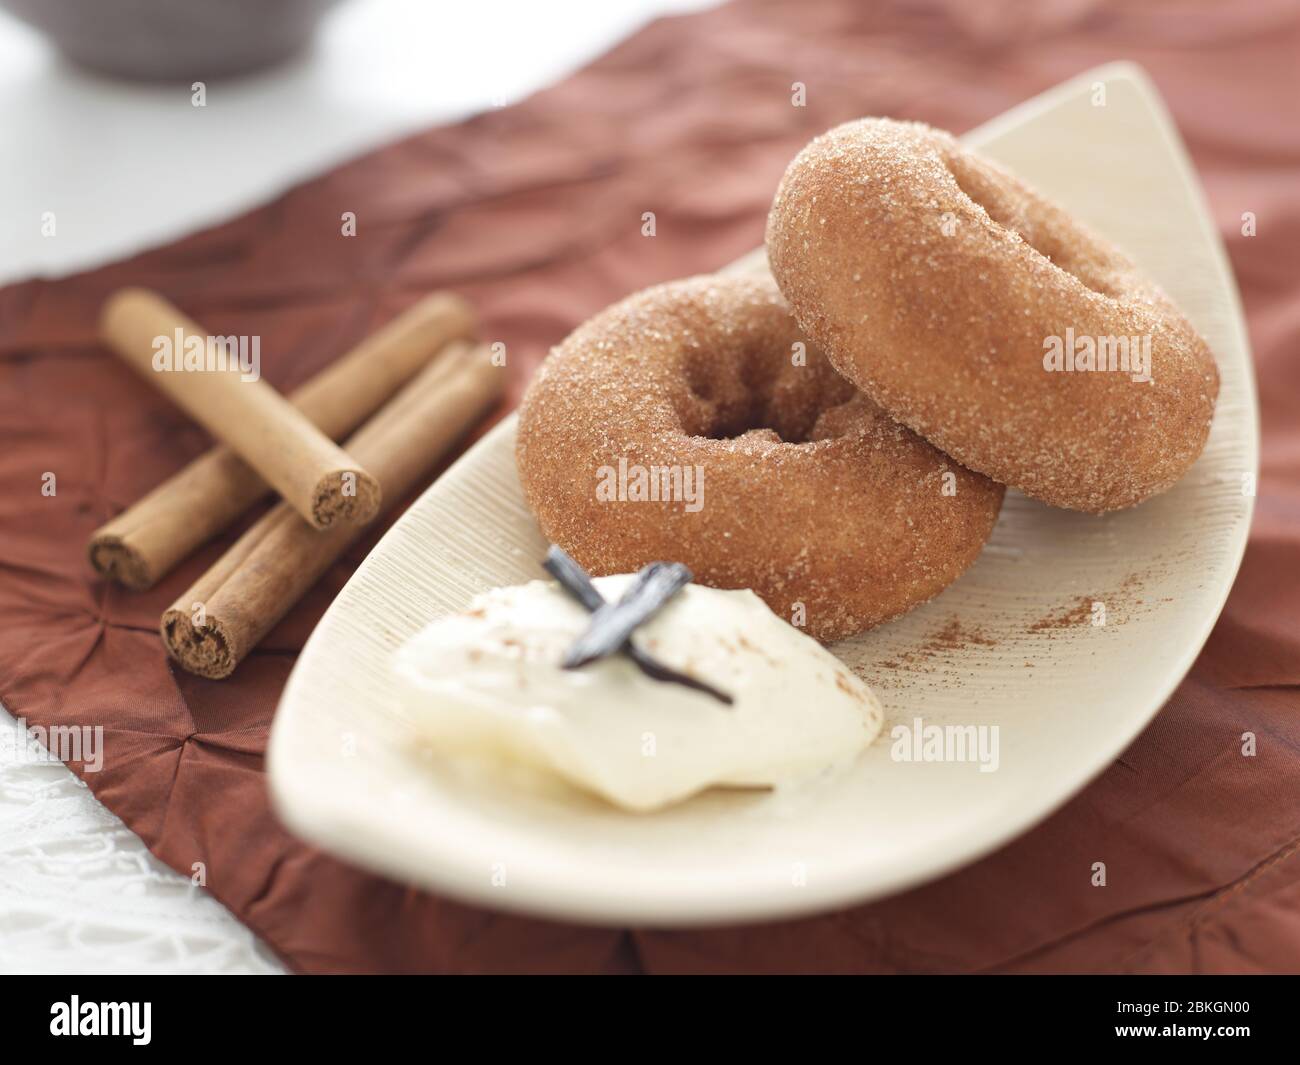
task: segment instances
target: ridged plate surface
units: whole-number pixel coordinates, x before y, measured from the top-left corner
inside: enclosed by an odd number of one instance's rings
[[[277,712],[269,758],[272,791],[280,814],[295,832],[355,863],[483,905],[592,922],[673,925],[786,916],[878,897],[968,863],[1039,821],[1113,761],[1158,711],[1195,659],[1225,601],[1244,550],[1253,499],[1242,487],[1258,466],[1257,407],[1245,332],[1233,278],[1184,151],[1155,92],[1139,69],[1121,64],[1098,69],[1024,104],[965,137],[1120,244],[1170,292],[1210,342],[1223,383],[1209,444],[1201,459],[1175,489],[1137,508],[1100,517],[1054,510],[1009,491],[997,528],[976,566],[939,598],[903,618],[833,649],[877,689],[886,707],[885,732],[852,771],[787,793],[710,793],[656,816],[629,816],[577,795],[504,789],[435,769],[415,752],[411,729],[394,702],[387,663],[394,648],[429,619],[461,608],[480,590],[544,576],[537,563],[546,547],[522,501],[513,462],[514,421],[504,422],[431,487],[375,548],[328,611],[298,660]],[[969,762],[905,762],[891,759],[890,728],[922,723],[998,726],[999,767],[988,773]],[[1094,603],[1104,604],[1106,624],[1093,625]],[[1105,83],[1105,107],[1092,104],[1098,82]]]

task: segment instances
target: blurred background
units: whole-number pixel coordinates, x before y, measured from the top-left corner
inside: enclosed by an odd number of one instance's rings
[[[0,181],[0,284],[35,275],[55,276],[101,264],[230,216],[333,164],[415,130],[516,101],[580,66],[655,16],[715,7],[716,0],[475,0],[470,4],[420,0],[0,0],[0,122],[7,150]],[[58,241],[41,236],[41,215],[58,206]],[[204,69],[206,104],[194,107],[192,84]]]

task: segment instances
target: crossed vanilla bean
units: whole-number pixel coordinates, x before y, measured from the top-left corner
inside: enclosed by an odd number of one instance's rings
[[[645,675],[662,682],[675,683],[708,695],[727,705],[734,704],[732,696],[699,679],[665,665],[638,647],[630,638],[636,628],[650,619],[693,578],[690,569],[679,563],[654,563],[641,570],[634,581],[615,604],[606,602],[584,569],[558,546],[552,545],[541,565],[592,615],[588,628],[569,649],[563,662],[564,669],[573,669],[614,653],[623,652]]]
[[[643,568],[616,603],[606,603],[593,612],[588,628],[570,647],[563,661],[565,669],[574,669],[617,652],[626,644],[635,629],[655,615],[692,577],[691,571],[682,564],[655,562]]]

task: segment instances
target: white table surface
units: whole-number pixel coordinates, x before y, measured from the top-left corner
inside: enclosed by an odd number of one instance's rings
[[[415,130],[517,100],[582,65],[656,15],[710,7],[715,0],[483,0],[462,4],[409,0],[351,0],[327,18],[315,47],[285,67],[238,81],[209,83],[206,108],[191,106],[189,85],[131,85],[83,73],[59,59],[33,31],[0,14],[0,270],[0,284],[39,275],[58,276],[102,264],[240,213],[333,164]],[[63,765],[23,756],[19,725],[0,710],[0,770],[0,972],[281,972],[281,963],[206,892],[165,867]],[[42,236],[42,214],[55,212],[56,236]],[[222,167],[187,165],[187,159],[222,158]]]

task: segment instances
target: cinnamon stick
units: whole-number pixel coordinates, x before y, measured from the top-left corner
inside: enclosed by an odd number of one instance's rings
[[[257,522],[162,615],[160,630],[169,654],[187,671],[214,679],[225,678],[364,530],[346,524],[318,533],[283,501]],[[456,343],[454,350],[427,368],[346,442],[349,451],[379,478],[387,505],[401,498],[501,396],[505,373],[491,363],[488,349]]]
[[[90,562],[98,573],[134,589],[148,589],[197,548],[221,532],[271,489],[264,479],[228,447],[218,446],[205,453],[93,533],[88,546]],[[289,395],[289,401],[329,438],[338,439],[351,432],[452,340],[471,338],[475,328],[474,313],[465,301],[450,293],[437,293],[420,300]]]
[[[100,320],[104,337],[128,364],[252,466],[311,526],[323,530],[339,520],[364,524],[376,515],[381,501],[379,482],[261,377],[259,366],[241,363],[224,344],[217,345],[201,328],[156,294],[142,289],[125,289],[114,294],[106,303]],[[221,338],[243,341],[246,349],[253,348],[252,338]]]

